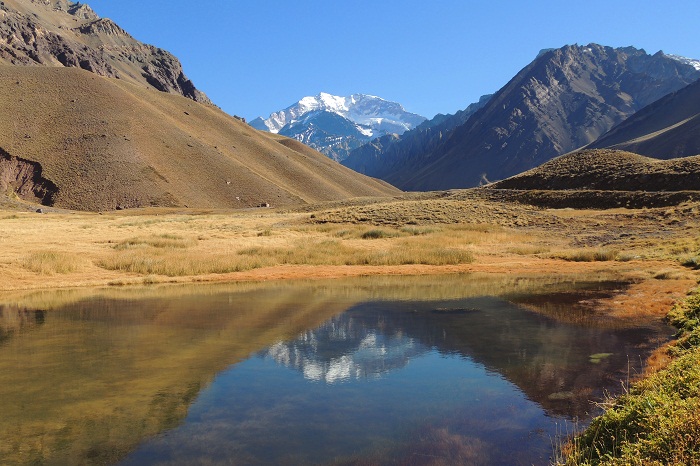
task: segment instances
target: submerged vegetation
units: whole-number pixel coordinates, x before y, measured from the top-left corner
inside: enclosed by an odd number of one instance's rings
[[[668,366],[633,384],[628,392],[604,405],[606,412],[594,420],[588,428],[565,448],[568,458],[560,463],[568,465],[605,465],[700,464],[700,295],[699,290],[685,301],[674,306],[668,316],[669,321],[679,329],[676,341],[665,349],[667,355],[672,359]]]

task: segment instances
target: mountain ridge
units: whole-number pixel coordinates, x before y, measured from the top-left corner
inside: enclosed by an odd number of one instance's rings
[[[107,18],[101,18],[86,4],[64,0],[4,0],[0,6],[0,63],[27,66],[73,67],[80,68],[102,76],[121,79],[134,84],[149,86],[163,92],[179,94],[202,103],[211,104],[209,98],[185,75],[180,62],[175,56],[160,48],[140,42],[111,20]]]
[[[682,89],[667,95],[639,111],[588,146],[588,148],[609,148],[629,151],[660,159],[666,159],[696,155],[700,154],[700,79]]]
[[[593,44],[584,46],[570,45],[557,49],[544,51],[497,92],[484,107],[476,111],[465,123],[457,128],[435,148],[415,158],[415,162],[391,173],[368,170],[364,173],[375,177],[381,173],[383,179],[404,190],[432,190],[473,187],[486,182],[506,178],[539,165],[552,158],[590,143],[638,110],[667,94],[682,88],[700,77],[700,72],[693,67],[668,57],[661,52],[652,55],[633,47],[614,48]]]

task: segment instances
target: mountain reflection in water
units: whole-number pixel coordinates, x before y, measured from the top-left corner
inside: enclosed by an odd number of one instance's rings
[[[260,355],[270,358],[283,365],[301,371],[306,379],[316,381],[323,381],[330,384],[351,379],[376,378],[389,371],[406,366],[410,359],[429,350],[411,338],[398,331],[385,334],[376,329],[370,328],[348,314],[343,314],[314,330],[306,331],[295,340],[290,342],[278,342]]]
[[[430,458],[449,464],[547,464],[557,422],[588,418],[592,404],[607,387],[613,394],[653,348],[673,332],[661,325],[641,321],[620,328],[602,323],[579,305],[572,321],[571,305],[618,293],[625,284],[564,280],[559,276],[530,277],[482,275],[438,277],[370,277],[345,280],[83,290],[44,291],[0,297],[0,456],[2,464],[277,464],[431,464]]]
[[[305,331],[292,341],[280,341],[258,355],[303,373],[304,379],[332,384],[349,380],[379,378],[391,371],[402,369],[412,360],[432,350],[444,355],[452,355],[484,365],[488,370],[505,377],[552,415],[563,415],[571,418],[584,417],[592,411],[591,400],[601,399],[606,392],[615,391],[621,382],[641,371],[642,358],[671,335],[667,327],[659,323],[636,328],[599,328],[562,322],[500,298],[482,297],[448,301],[365,303],[352,308],[315,329]],[[569,306],[570,293],[549,297],[548,310]],[[588,299],[607,292],[591,291],[585,294]]]
[[[278,341],[253,357],[222,372],[192,406],[183,425],[141,446],[124,464],[156,462],[165,464],[226,463],[233,451],[241,464],[433,464],[436,457],[444,464],[548,464],[558,424],[588,420],[594,407],[590,401],[602,398],[604,390],[618,390],[627,370],[634,370],[658,341],[671,335],[667,328],[656,324],[637,328],[605,328],[562,322],[500,297],[484,297],[423,301],[373,301],[357,304],[310,330],[300,331],[295,339]],[[569,306],[570,296],[566,293],[552,296],[548,307]],[[590,299],[603,296],[608,290],[575,291]]]

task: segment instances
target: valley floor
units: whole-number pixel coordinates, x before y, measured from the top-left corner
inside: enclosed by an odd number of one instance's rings
[[[259,209],[239,211],[213,211],[166,209],[137,209],[97,214],[49,209],[37,214],[31,206],[6,203],[0,213],[0,291],[129,285],[135,284],[343,277],[365,275],[405,275],[482,272],[531,274],[608,275],[634,280],[654,298],[647,300],[633,312],[666,312],[671,304],[695,284],[699,276],[691,266],[700,262],[700,239],[697,235],[700,204],[685,203],[679,206],[650,209],[573,210],[537,208],[514,202],[502,201],[470,190],[438,193],[410,194],[395,198],[359,200],[307,207],[294,211]]]

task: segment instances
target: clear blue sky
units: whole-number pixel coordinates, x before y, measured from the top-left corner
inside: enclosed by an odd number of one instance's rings
[[[436,113],[452,113],[477,100],[480,95],[495,92],[534,58],[540,49],[593,42],[616,47],[631,45],[653,53],[659,50],[700,59],[700,4],[697,0],[659,1],[634,0],[545,1],[391,0],[87,0],[100,16],[111,18],[138,39],[170,51],[182,60],[185,72],[224,111],[251,119],[284,108],[305,96],[325,92],[340,95],[365,92],[402,103],[407,110],[432,118]]]

